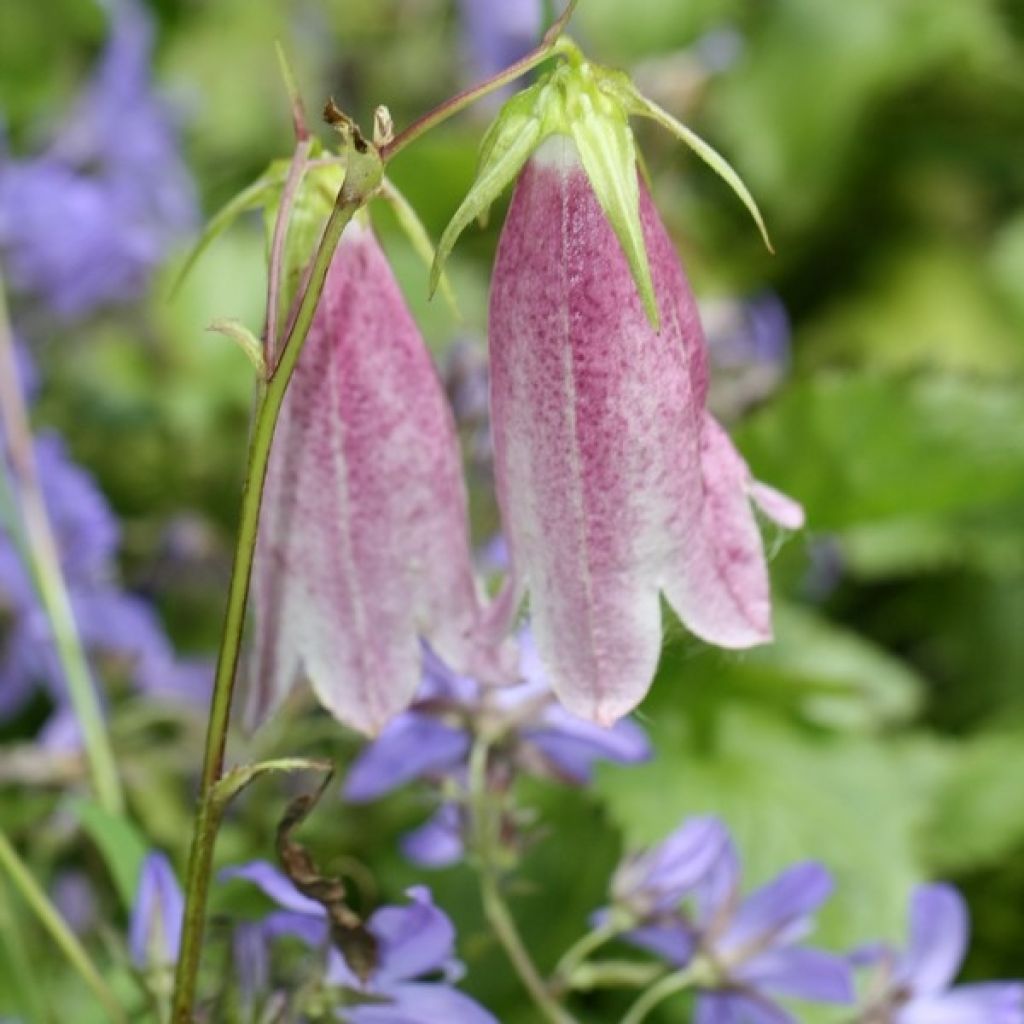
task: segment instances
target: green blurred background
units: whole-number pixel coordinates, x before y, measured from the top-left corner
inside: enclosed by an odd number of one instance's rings
[[[753,884],[798,858],[821,857],[838,875],[838,893],[823,918],[822,939],[838,948],[901,934],[909,885],[922,878],[947,877],[964,886],[976,918],[970,975],[1011,978],[1024,972],[1024,4],[1015,0],[582,0],[571,32],[595,60],[623,67],[730,158],[759,200],[778,252],[771,257],[727,187],[664,133],[637,126],[657,200],[702,300],[777,292],[793,320],[793,361],[775,394],[734,418],[734,433],[756,474],[805,503],[807,531],[773,547],[779,643],[741,657],[709,651],[672,626],[660,675],[640,715],[658,745],[653,764],[603,771],[593,793],[530,787],[550,826],[525,861],[515,907],[536,956],[546,965],[581,931],[621,847],[661,837],[691,810],[722,813],[739,837]],[[63,430],[76,457],[95,473],[126,526],[121,565],[127,582],[147,586],[159,569],[167,522],[184,521],[202,537],[203,560],[156,589],[167,624],[183,650],[208,653],[216,642],[244,457],[252,375],[242,355],[203,328],[216,316],[260,326],[265,282],[262,224],[245,219],[210,249],[177,300],[167,298],[175,261],[157,278],[143,307],[104,316],[37,345],[45,386],[36,417]],[[471,73],[452,4],[439,0],[152,0],[159,26],[156,75],[181,114],[186,150],[207,215],[291,148],[290,125],[272,48],[282,40],[312,111],[330,94],[366,124],[376,103],[388,103],[399,127],[460,87]],[[58,121],[104,43],[105,17],[89,0],[5,0],[0,6],[0,100],[12,152],[31,152],[42,126]],[[187,716],[148,725],[137,700],[117,704],[114,730],[140,832],[182,864],[201,722]],[[406,293],[439,360],[456,339],[482,346],[488,276],[503,210],[465,236],[450,264],[463,319],[426,297],[426,271],[385,209],[374,217]],[[398,158],[390,171],[436,238],[468,187],[488,111],[475,111],[434,132]],[[329,797],[306,831],[327,860],[343,853],[372,863],[389,897],[419,876],[394,852],[396,834],[425,816],[424,799],[412,792],[354,812]],[[452,868],[428,880],[459,924],[470,989],[511,1024],[534,1019],[481,923],[469,872]],[[40,877],[70,861],[83,863],[103,890],[103,866],[63,813],[65,792],[7,786],[0,793],[0,818],[27,842]],[[286,787],[267,784],[245,798],[217,850],[222,862],[267,855]],[[356,743],[323,718],[305,718],[276,725],[246,752],[351,755]],[[23,940],[60,1006],[73,1006],[79,985],[25,917]],[[710,73],[695,56],[726,29],[741,49],[725,69]],[[479,488],[473,506],[483,542],[494,514],[489,495]],[[0,962],[0,1016],[15,1009],[15,986]],[[614,1019],[615,998],[593,997],[587,1019]],[[229,888],[216,895],[221,913],[243,900]],[[105,896],[115,929],[124,914]]]

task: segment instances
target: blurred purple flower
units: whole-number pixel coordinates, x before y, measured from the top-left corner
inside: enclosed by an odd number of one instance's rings
[[[52,900],[60,915],[76,934],[82,935],[93,929],[98,920],[96,895],[87,874],[80,869],[66,869],[55,875],[50,892]]]
[[[908,945],[902,954],[883,946],[854,956],[857,966],[873,965],[878,968],[864,1021],[889,1021],[893,1024],[1024,1024],[1024,984],[1006,982],[953,985],[965,957],[969,935],[968,911],[962,896],[954,887],[943,884],[921,885],[914,891],[911,902]]]
[[[463,973],[462,965],[454,956],[455,931],[448,917],[434,905],[429,890],[424,887],[409,888],[410,905],[381,907],[368,919],[367,928],[378,942],[378,961],[365,984],[354,974],[336,948],[327,949],[326,982],[351,992],[355,997],[368,996],[374,1001],[343,1007],[340,1017],[351,1024],[448,1024],[454,1020],[464,1024],[497,1024],[490,1013],[451,986]],[[281,908],[266,917],[263,924],[266,939],[290,934],[314,948],[325,948],[329,937],[325,908],[301,894],[284,875],[265,862],[255,862],[222,871],[221,877],[243,879],[257,886]],[[442,980],[422,981],[415,980],[439,972]]]
[[[522,631],[519,642],[521,683],[504,687],[484,687],[472,679],[455,674],[428,649],[424,647],[424,677],[411,709],[395,718],[375,741],[367,745],[353,764],[343,789],[346,800],[358,803],[372,801],[417,778],[462,787],[474,736],[483,729],[493,738],[491,771],[510,779],[518,772],[553,778],[569,784],[584,785],[590,781],[597,760],[634,764],[650,757],[651,749],[647,736],[635,722],[625,719],[608,729],[575,717],[558,702],[549,686],[528,630]],[[456,805],[445,805],[426,825],[403,839],[403,851],[420,865],[436,867],[455,862],[462,855],[461,814]]]
[[[442,369],[442,378],[466,453],[472,481],[489,488],[493,486],[493,449],[490,424],[489,387],[489,372],[486,346],[468,338],[455,342],[447,352]]]
[[[656,846],[642,853],[629,857],[618,867],[611,881],[612,901],[637,918],[645,921],[664,913],[676,911],[683,899],[709,870],[723,853],[729,838],[725,825],[715,817],[693,817]]]
[[[176,962],[180,946],[184,907],[183,895],[170,863],[162,853],[152,851],[143,861],[130,921],[129,946],[133,962],[139,967],[165,967]]]
[[[178,141],[165,106],[153,91],[150,70],[152,27],[148,16],[137,0],[110,0],[111,36],[93,78],[49,149],[34,158],[4,160],[0,167],[0,254],[4,255],[11,286],[43,301],[60,318],[69,320],[88,315],[99,307],[136,298],[170,247],[197,222],[195,187],[178,151]]]
[[[769,883],[741,900],[739,860],[732,842],[716,820],[704,817],[688,823],[649,853],[626,862],[616,874],[612,889],[618,915],[634,925],[622,938],[665,959],[679,968],[701,963],[696,1024],[792,1024],[793,1018],[774,1002],[779,997],[840,1004],[854,1001],[849,967],[842,958],[799,944],[813,928],[813,914],[831,893],[832,881],[825,868],[813,862],[792,867]]]
[[[705,329],[710,359],[715,371],[711,376],[709,407],[724,419],[734,419],[775,392],[789,371],[791,328],[788,313],[777,295],[765,292],[743,300],[734,299],[705,301],[700,304],[701,316]]]
[[[495,745],[515,766],[533,774],[547,775],[571,784],[587,784],[598,759],[632,764],[650,757],[650,744],[642,728],[628,719],[608,729],[575,717],[558,703],[549,686],[529,632],[524,630],[519,637],[521,683],[503,687],[485,687],[471,679],[455,674],[428,649],[424,648],[424,676],[411,710],[397,717],[356,759],[345,785],[345,797],[352,802],[368,802],[418,778],[456,777],[463,771],[477,727],[485,722],[489,735],[496,737]]]
[[[539,42],[542,27],[543,7],[541,0],[459,0],[459,8],[466,47],[475,72],[481,77],[490,77],[522,57]]]
[[[209,688],[209,668],[203,664],[177,658],[151,606],[140,598],[119,589],[114,578],[114,557],[121,537],[118,523],[92,476],[72,462],[61,439],[52,433],[37,437],[35,450],[41,488],[61,555],[63,573],[83,644],[94,660],[124,664],[139,687],[150,693],[177,699],[203,700]],[[0,531],[0,613],[4,622],[0,638],[0,721],[17,713],[39,685],[44,684],[58,708],[48,742],[60,748],[77,743],[77,730],[72,719],[59,715],[66,698],[64,676],[52,639],[51,628],[20,555],[10,538]]]

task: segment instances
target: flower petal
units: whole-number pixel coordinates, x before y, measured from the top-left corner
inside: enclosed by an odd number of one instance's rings
[[[524,740],[534,745],[555,768],[559,774],[578,784],[586,784],[593,775],[593,763],[598,760],[607,760],[623,764],[639,763],[651,758],[652,749],[646,733],[637,723],[623,718],[609,729],[578,718],[559,705],[552,705],[543,715],[544,726],[536,729],[525,729],[522,734]]]
[[[1024,985],[1017,983],[996,982],[959,986],[947,993],[915,999],[900,1011],[897,1018],[897,1024],[1022,1024],[1024,1020]]]
[[[134,963],[140,967],[157,964],[165,965],[172,964],[177,960],[181,937],[184,909],[184,897],[170,862],[163,853],[151,852],[144,860],[140,873],[130,924],[129,946]]]
[[[385,994],[391,1002],[382,1004],[364,1005],[345,1009],[345,1019],[353,1024],[498,1024],[496,1018],[480,1005],[452,987],[442,984],[402,984],[391,986]]]
[[[350,770],[344,786],[344,797],[351,802],[360,803],[374,800],[409,781],[456,766],[466,757],[471,741],[466,732],[427,715],[410,712],[398,716],[386,727],[379,737],[364,748]]]
[[[653,953],[678,968],[685,967],[692,958],[696,943],[694,933],[681,921],[660,924],[655,924],[631,930],[621,936],[624,941]]]
[[[400,843],[403,854],[411,861],[419,866],[434,869],[446,867],[459,862],[464,854],[464,843],[462,835],[462,819],[458,806],[452,802],[443,805],[425,824],[403,836]]]
[[[272,451],[258,545],[254,597],[257,625],[247,719],[255,725],[283,699],[301,668],[324,705],[343,722],[374,734],[411,701],[420,679],[420,634],[426,637],[445,660],[466,671],[496,672],[488,654],[475,647],[480,614],[468,540],[465,491],[454,424],[432,363],[380,247],[369,230],[355,222],[347,228],[332,263],[316,317],[286,396]]]
[[[756,956],[735,973],[736,978],[746,984],[776,996],[791,997],[817,1002],[848,1004],[854,1001],[853,982],[849,964],[841,957],[808,948],[789,948],[780,950],[770,950]]]
[[[385,991],[396,983],[411,980],[429,972],[443,967],[452,957],[455,938],[454,927],[446,914],[435,906],[428,889],[420,886],[407,890],[412,904],[405,906],[390,906],[379,909],[369,918],[368,929],[379,941],[379,962],[373,977],[374,989]]]
[[[761,946],[766,943],[781,944],[794,941],[805,933],[810,924],[809,917],[831,894],[834,882],[827,870],[816,862],[807,862],[789,868],[772,881],[753,892],[741,904],[720,944],[722,950],[734,954],[752,946]]]
[[[303,895],[284,874],[265,861],[254,861],[249,863],[225,868],[217,875],[221,880],[242,879],[255,885],[268,897],[285,910],[316,918],[326,917],[326,911],[321,904]]]
[[[695,1024],[798,1024],[791,1016],[773,1003],[730,992],[703,992],[698,996]]]
[[[898,983],[905,985],[918,995],[929,995],[941,992],[953,982],[965,956],[968,939],[969,922],[966,904],[960,893],[949,884],[920,885],[913,893],[910,911],[910,933],[906,951],[896,974]]]
[[[706,875],[724,853],[728,842],[728,833],[722,822],[711,816],[691,818],[662,842],[645,853],[626,861],[616,872],[612,880],[612,892],[616,902],[627,906],[642,918],[674,910],[687,893]]]

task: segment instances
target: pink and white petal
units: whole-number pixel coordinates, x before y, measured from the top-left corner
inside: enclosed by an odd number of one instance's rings
[[[651,414],[635,408],[646,401],[642,376],[629,371],[653,338],[613,234],[581,170],[571,140],[558,138],[544,145],[520,179],[499,248],[491,299],[491,389],[498,489],[514,573],[529,589],[535,640],[556,692],[573,713],[609,724],[635,706],[647,690],[660,652],[660,608],[642,544],[651,473],[640,453]],[[592,258],[594,251],[608,251],[616,273]]]
[[[801,504],[775,488],[758,481],[752,481],[748,488],[751,499],[764,515],[782,527],[789,530],[800,530],[805,524],[806,520],[804,510]]]
[[[464,488],[453,421],[431,361],[379,245],[369,230],[355,223],[347,229],[333,260],[318,312],[286,397],[268,474],[256,600],[258,623],[254,674],[258,690],[257,707],[272,705],[300,665],[321,701],[340,721],[374,734],[411,701],[420,676],[420,634],[428,638],[441,655],[461,668],[480,658],[475,648],[480,612],[470,558]]]
[[[686,556],[668,565],[662,581],[667,599],[690,629],[706,641],[726,648],[743,648],[769,641],[772,636],[770,588],[762,540],[747,494],[749,470],[726,433],[709,414],[703,422],[701,461],[704,497],[699,532],[679,539]]]

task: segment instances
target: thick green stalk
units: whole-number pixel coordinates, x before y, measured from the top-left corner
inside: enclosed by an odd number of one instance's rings
[[[5,835],[0,831],[0,865],[8,874],[13,885],[19,892],[53,940],[102,1005],[110,1020],[116,1024],[128,1024],[128,1017],[80,942],[54,907],[43,890],[28,870]]]
[[[124,806],[123,794],[95,683],[82,646],[62,571],[58,545],[52,529],[40,485],[27,409],[20,389],[11,331],[8,319],[2,278],[0,278],[0,418],[5,436],[10,469],[16,479],[16,485],[10,488],[15,506],[9,527],[29,558],[27,567],[47,616],[77,722],[81,731],[93,785],[99,803],[111,814],[120,814]],[[0,457],[0,473],[8,474],[8,461]]]
[[[176,971],[173,1016],[174,1024],[191,1024],[203,935],[214,847],[221,809],[211,794],[222,775],[234,685],[241,646],[263,490],[275,427],[290,379],[310,329],[334,251],[348,222],[380,184],[383,165],[372,146],[361,152],[352,145],[347,174],[323,234],[293,326],[287,336],[278,365],[269,378],[259,384],[233,568],[212,697],[198,803],[186,878],[186,901],[181,948]]]

